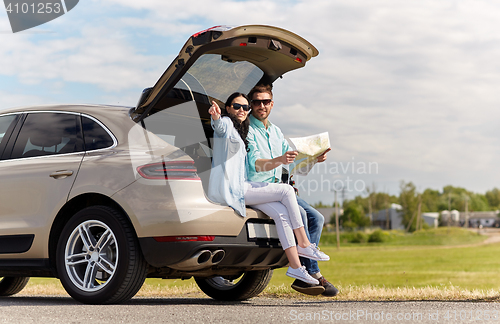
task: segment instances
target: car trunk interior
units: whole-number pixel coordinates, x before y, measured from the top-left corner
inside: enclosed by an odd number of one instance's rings
[[[311,55],[306,55],[296,46],[269,36],[251,35],[214,41],[218,35],[214,32],[207,32],[198,37],[192,36],[175,60],[158,81],[154,87],[145,90],[132,116],[134,120],[141,122],[144,127],[180,149],[194,160],[205,191],[207,193],[211,166],[211,143],[213,136],[208,110],[212,101],[217,102],[222,109],[226,100],[233,92],[248,93],[253,86],[262,83],[271,84],[286,72],[303,67]]]

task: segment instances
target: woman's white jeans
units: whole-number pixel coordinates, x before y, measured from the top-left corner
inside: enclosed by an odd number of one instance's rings
[[[272,218],[275,222],[279,239],[284,250],[296,245],[293,230],[304,226],[302,220],[294,190],[290,185],[283,184],[256,182],[245,182],[244,194],[245,204],[260,210]]]

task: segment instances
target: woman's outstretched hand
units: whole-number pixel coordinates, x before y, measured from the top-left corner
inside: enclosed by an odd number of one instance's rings
[[[217,120],[219,119],[221,114],[221,110],[217,103],[214,101],[212,101],[212,105],[209,109],[209,113],[212,117],[213,120]]]

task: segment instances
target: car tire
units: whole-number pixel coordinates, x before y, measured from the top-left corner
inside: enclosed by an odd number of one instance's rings
[[[266,270],[252,271],[246,272],[236,280],[229,280],[219,276],[211,278],[195,278],[196,283],[203,292],[209,296],[217,300],[230,301],[245,300],[256,296],[262,292],[267,286],[272,277],[273,272],[270,268]]]
[[[29,281],[30,277],[0,277],[0,297],[4,297],[13,295],[18,293],[25,288],[25,287]]]
[[[68,222],[63,229],[57,246],[56,261],[59,278],[66,291],[76,300],[88,304],[109,304],[123,302],[133,297],[142,286],[147,274],[147,264],[144,259],[135,233],[128,219],[120,212],[112,208],[104,206],[92,206],[77,212]]]

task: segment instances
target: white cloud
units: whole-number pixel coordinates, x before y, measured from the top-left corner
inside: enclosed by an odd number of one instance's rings
[[[25,106],[33,105],[37,105],[49,103],[46,99],[40,96],[32,95],[28,94],[22,95],[11,93],[4,91],[0,91],[0,110],[7,108]]]
[[[498,185],[500,179],[495,162],[500,158],[498,144],[499,135],[493,133],[493,124],[499,118],[497,89],[500,83],[498,56],[500,48],[495,27],[500,8],[486,3],[466,2],[458,6],[442,2],[419,2],[418,9],[405,3],[377,1],[373,2],[357,1],[339,6],[330,1],[330,10],[315,10],[316,19],[323,28],[311,30],[320,41],[312,43],[320,49],[320,56],[312,60],[304,70],[292,73],[276,86],[276,107],[272,116],[278,120],[291,120],[281,123],[283,130],[296,136],[303,130],[310,133],[329,130],[336,158],[347,162],[351,156],[360,157],[366,161],[378,161],[385,180],[397,174],[403,179],[439,188],[447,184],[461,185],[474,190],[484,191]],[[304,17],[301,21],[312,21]]]
[[[5,64],[0,74],[15,77],[21,82],[27,84],[37,84],[49,80],[59,80],[65,82],[77,82],[97,85],[107,90],[120,90],[133,87],[143,87],[155,81],[166,67],[165,58],[138,53],[137,49],[122,39],[103,37],[102,29],[86,27],[80,37],[73,37],[36,42],[31,41],[30,37],[22,35],[9,36],[9,46],[0,48],[0,60]]]

